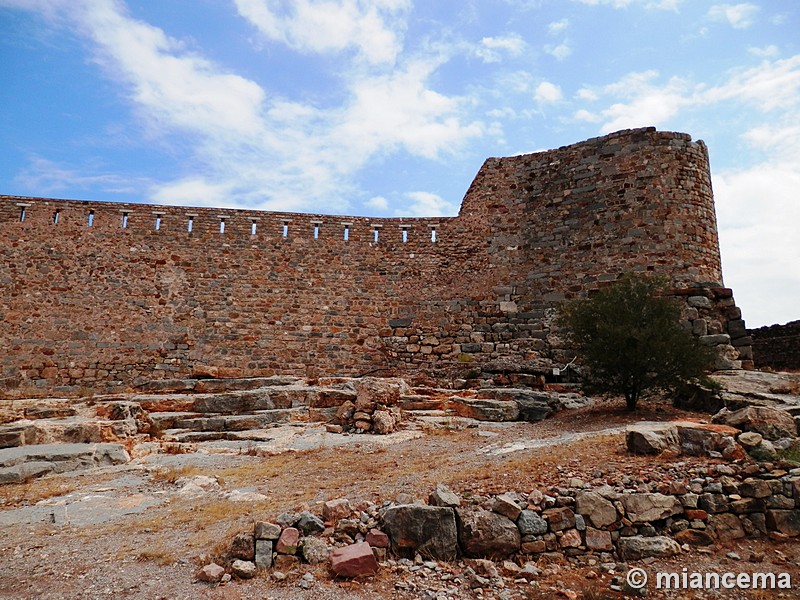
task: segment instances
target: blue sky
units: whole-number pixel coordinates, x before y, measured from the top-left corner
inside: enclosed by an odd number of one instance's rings
[[[759,0],[725,3],[695,0],[241,0],[0,0],[0,193],[71,198],[377,216],[452,216],[484,158],[550,149],[620,129],[643,126],[686,132],[709,145],[726,284],[732,287],[750,327],[800,319],[800,5],[794,0]]]

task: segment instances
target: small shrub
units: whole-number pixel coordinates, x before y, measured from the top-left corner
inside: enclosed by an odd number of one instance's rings
[[[676,300],[659,294],[665,286],[665,280],[628,274],[588,299],[579,300],[563,308],[559,321],[568,341],[581,359],[584,373],[582,385],[587,392],[625,396],[627,410],[635,410],[639,399],[644,395],[658,391],[673,391],[690,379],[696,378],[707,381],[704,372],[713,358],[710,350],[700,345],[693,336],[680,325],[680,310]]]

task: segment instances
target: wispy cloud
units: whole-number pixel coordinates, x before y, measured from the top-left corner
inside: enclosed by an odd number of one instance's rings
[[[548,24],[548,34],[555,35],[561,33],[569,27],[569,19],[561,19],[561,20]]]
[[[556,45],[544,45],[544,51],[559,60],[564,60],[572,54],[572,49],[566,41],[560,44]]]
[[[106,193],[134,193],[150,186],[153,182],[144,178],[132,179],[125,176],[112,173],[103,173],[102,167],[95,165],[84,165],[80,168],[71,167],[39,156],[31,156],[28,160],[28,165],[15,177],[15,181],[26,189],[34,189],[45,195],[56,195],[65,190],[74,188],[93,189],[99,189]]]
[[[584,122],[599,122],[603,133],[625,128],[681,122],[681,116],[704,110],[733,107],[750,121],[750,127],[740,134],[743,141],[764,156],[764,160],[743,169],[721,169],[714,172],[716,203],[726,282],[737,290],[737,300],[753,324],[766,324],[796,319],[798,315],[788,312],[784,297],[800,296],[800,239],[794,231],[800,219],[800,204],[796,200],[796,190],[800,188],[800,54],[786,59],[765,60],[757,66],[732,70],[715,85],[702,84],[674,76],[662,82],[660,72],[653,70],[630,73],[617,81],[603,86],[581,88],[573,102],[584,105],[573,113],[573,119]]]
[[[438,49],[408,57],[401,55],[405,13],[409,4],[404,0],[376,0],[367,4],[348,0],[321,2],[297,0],[288,3],[289,12],[279,14],[261,0],[237,0],[237,7],[271,39],[303,51],[338,54],[353,48],[356,54],[342,61],[340,104],[322,108],[306,102],[271,96],[258,84],[192,51],[157,27],[131,17],[118,0],[39,0],[32,6],[90,39],[94,59],[109,77],[123,85],[135,111],[152,136],[188,135],[196,164],[206,165],[201,174],[184,174],[171,181],[152,184],[149,198],[159,202],[181,204],[240,205],[276,210],[314,210],[323,199],[328,210],[345,210],[356,189],[351,178],[368,162],[397,151],[432,159],[457,151],[466,140],[484,134],[484,124],[467,118],[466,100],[434,91],[429,80],[446,58]],[[517,51],[513,37],[498,45],[506,51]],[[340,24],[348,35],[336,31]]]
[[[709,18],[715,21],[727,23],[734,28],[739,29],[745,29],[752,25],[756,15],[760,10],[758,6],[750,3],[742,3],[738,4],[720,4],[712,6],[709,10],[708,14]]]
[[[517,34],[509,34],[509,35],[498,37],[484,37],[475,51],[478,56],[486,63],[500,62],[504,53],[511,56],[518,56],[523,53],[526,47],[526,42]]]
[[[373,0],[369,2],[357,2],[353,0],[291,0],[279,3],[262,0],[234,0],[240,15],[248,20],[271,40],[281,42],[296,50],[311,53],[339,52],[355,47],[360,57],[373,64],[393,63],[402,49],[402,38],[405,27],[405,20],[396,18],[412,8],[410,0]]]
[[[779,48],[775,45],[769,45],[764,47],[752,47],[748,48],[748,52],[760,58],[773,58],[779,55]]]
[[[676,10],[686,0],[573,0],[582,4],[593,6],[610,6],[619,9],[634,5],[639,5],[649,9],[670,10]]]
[[[411,201],[407,209],[403,214],[398,213],[398,216],[414,216],[419,217],[444,216],[453,216],[457,214],[459,209],[459,203],[450,202],[433,193],[419,191],[406,194]]]

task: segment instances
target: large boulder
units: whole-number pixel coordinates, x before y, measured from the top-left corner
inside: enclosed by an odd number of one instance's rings
[[[670,451],[678,455],[680,448],[676,425],[669,423],[643,423],[629,426],[626,431],[626,443],[628,451],[635,454],[659,454],[665,451]]]
[[[457,544],[458,536],[454,512],[452,508],[409,504],[389,507],[382,512],[383,529],[390,537],[393,551],[400,556],[413,557],[417,552],[424,557],[446,561],[454,560],[457,555]]]
[[[622,500],[626,513],[628,519],[634,523],[644,523],[664,519],[679,514],[683,512],[683,507],[678,498],[674,496],[657,493],[635,493],[622,496]]]
[[[797,427],[791,415],[786,411],[775,408],[760,406],[748,406],[735,411],[722,410],[711,418],[713,422],[731,426],[743,431],[750,431],[758,433],[768,440],[776,440],[784,438],[792,438],[797,436]]]
[[[670,538],[665,536],[654,536],[650,537],[638,536],[633,536],[629,537],[620,537],[617,544],[618,549],[620,556],[623,560],[637,560],[650,557],[668,557],[676,555],[680,553],[680,547],[677,542]]]
[[[519,530],[514,522],[500,514],[483,510],[456,509],[458,517],[458,540],[462,550],[467,557],[478,558],[501,559],[519,551],[521,544],[521,538]]]

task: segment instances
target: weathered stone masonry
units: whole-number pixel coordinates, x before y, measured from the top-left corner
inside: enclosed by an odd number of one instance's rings
[[[3,388],[134,385],[145,379],[203,374],[240,376],[358,374],[374,370],[449,375],[505,360],[517,364],[557,364],[565,359],[551,325],[554,306],[585,294],[631,270],[668,275],[685,304],[686,325],[718,347],[728,367],[751,364],[750,340],[730,291],[723,286],[706,146],[685,134],[657,132],[650,128],[624,131],[547,152],[486,161],[467,192],[457,218],[383,219],[0,196],[0,358]]]

